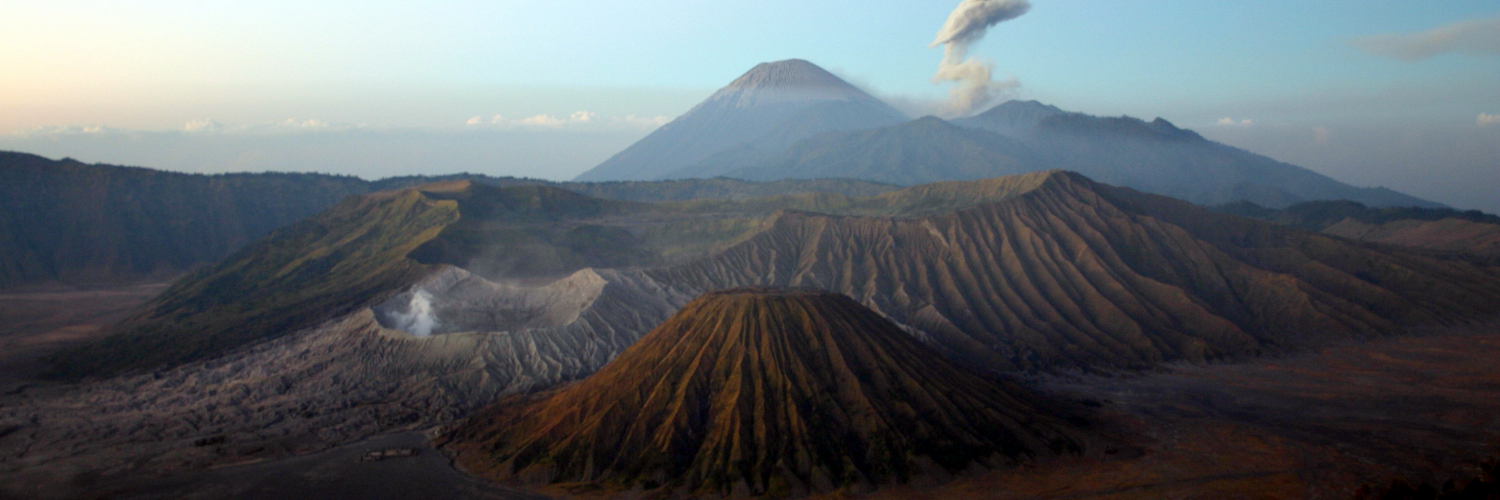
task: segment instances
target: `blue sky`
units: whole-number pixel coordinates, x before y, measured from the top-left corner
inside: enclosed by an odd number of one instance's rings
[[[930,81],[942,51],[927,46],[957,1],[772,1],[545,2],[529,1],[397,2],[391,1],[243,2],[203,1],[19,1],[0,4],[0,132],[0,145],[105,162],[126,161],[184,170],[315,168],[376,176],[435,169],[565,178],[585,169],[662,121],[680,113],[757,62],[795,57],[808,59],[918,113],[948,91]],[[1406,60],[1360,42],[1375,37],[1416,33],[1466,22],[1500,19],[1500,3],[1489,1],[1170,1],[1130,2],[1036,0],[1028,14],[994,27],[970,54],[994,62],[998,77],[1014,77],[1022,84],[1013,94],[1095,114],[1161,116],[1220,140],[1313,168],[1358,185],[1409,185],[1431,176],[1420,169],[1448,169],[1466,176],[1459,186],[1417,186],[1406,190],[1465,206],[1482,206],[1482,193],[1452,191],[1479,181],[1500,181],[1499,125],[1481,127],[1480,113],[1500,114],[1500,50],[1491,45],[1500,24],[1479,26],[1475,47]],[[222,151],[199,145],[204,154],[181,158],[126,151],[129,142],[56,138],[82,131],[182,131],[192,123],[211,123],[218,131],[307,131],[327,134],[351,128],[461,133],[474,116],[491,125],[498,113],[504,126],[489,131],[498,145],[416,165],[341,156],[335,148],[307,158],[258,152],[276,164],[254,161],[256,151]],[[550,131],[555,142],[577,144],[565,159],[507,144]],[[1395,142],[1418,161],[1427,148],[1439,156],[1419,169],[1390,151],[1360,155]],[[542,114],[547,127],[523,122]],[[593,119],[567,120],[581,110]]]

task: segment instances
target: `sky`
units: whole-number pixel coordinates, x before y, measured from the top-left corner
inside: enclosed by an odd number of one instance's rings
[[[366,177],[459,171],[564,179],[586,170],[701,100],[758,62],[796,57],[811,60],[915,115],[938,111],[951,86],[932,81],[944,51],[930,46],[957,0],[822,1],[460,1],[408,2],[326,0],[314,2],[11,0],[0,5],[0,149],[187,171],[295,170],[346,173]],[[1352,184],[1393,188],[1456,206],[1500,213],[1500,209],[1500,3],[1489,1],[1161,1],[1035,0],[1026,14],[995,26],[968,53],[993,63],[996,77],[1017,82],[1002,98],[1028,98],[1091,114],[1162,117],[1216,140],[1307,167]]]

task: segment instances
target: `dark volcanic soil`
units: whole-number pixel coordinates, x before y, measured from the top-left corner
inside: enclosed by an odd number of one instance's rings
[[[888,490],[876,496],[899,498],[1351,498],[1365,485],[1379,488],[1397,477],[1415,483],[1441,484],[1445,478],[1471,476],[1479,460],[1500,455],[1500,337],[1492,327],[1484,334],[1447,334],[1392,339],[1334,347],[1299,356],[1226,365],[1180,367],[1167,373],[1124,378],[1091,377],[1043,383],[1054,395],[1097,402],[1110,420],[1125,426],[1127,437],[1144,451],[1140,455],[1102,461],[1086,459],[1057,461],[1028,469],[993,473],[961,480],[932,491]]]
[[[218,468],[209,471],[188,473],[145,484],[111,485],[99,493],[105,496],[124,499],[166,498],[179,499],[219,499],[223,498],[276,500],[298,498],[339,499],[393,499],[410,500],[431,498],[520,499],[546,498],[542,496],[499,487],[463,474],[451,467],[446,456],[429,446],[429,439],[420,432],[405,432],[382,436],[318,453],[267,462]],[[416,455],[373,461],[360,460],[366,453],[388,449],[416,449]]]
[[[42,358],[60,349],[104,335],[108,326],[122,319],[136,308],[164,290],[171,283],[161,282],[94,288],[77,288],[60,286],[0,291],[0,394],[9,392],[33,379],[43,369]]]

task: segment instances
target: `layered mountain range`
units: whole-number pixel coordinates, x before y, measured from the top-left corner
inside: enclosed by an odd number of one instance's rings
[[[841,294],[806,289],[743,288],[709,293],[691,302],[593,376],[544,396],[513,398],[477,415],[445,437],[464,468],[499,480],[541,483],[590,483],[623,490],[664,488],[699,495],[803,495],[813,492],[906,481],[927,471],[959,472],[972,466],[994,467],[1078,450],[1080,432],[1031,394],[1009,382],[988,379],[949,362],[896,325]]]
[[[1173,360],[1200,360],[1291,348],[1333,339],[1364,338],[1394,333],[1410,326],[1459,322],[1489,314],[1500,292],[1495,269],[1476,262],[1360,243],[1222,214],[1171,199],[1100,184],[1077,174],[1053,171],[987,180],[923,185],[869,197],[808,194],[759,199],[650,203],[599,200],[545,186],[494,187],[462,181],[367,196],[285,230],[174,285],[100,347],[114,356],[83,354],[71,358],[73,370],[85,373],[138,369],[195,360],[372,307],[387,327],[431,323],[426,332],[519,332],[546,337],[542,330],[584,328],[569,335],[609,335],[611,341],[578,343],[580,349],[627,345],[645,331],[620,331],[619,324],[653,325],[688,297],[714,289],[751,285],[812,286],[847,294],[919,335],[953,358],[998,370],[1102,369],[1149,366]],[[599,276],[560,312],[534,303],[500,315],[493,307],[579,277],[580,273]],[[593,311],[613,310],[606,297],[655,297],[666,305],[578,324]],[[581,354],[562,348],[544,355],[571,359]],[[422,312],[426,323],[395,320]]]
[[[1375,206],[1442,206],[1385,188],[1357,188],[1303,168],[1208,140],[1159,118],[1149,122],[1129,117],[1096,117],[1030,101],[1008,101],[977,115],[950,121],[928,116],[909,121],[875,99],[806,61],[790,60],[758,65],[693,109],[631,147],[580,176],[578,180],[641,180],[724,176],[757,180],[796,178],[851,178],[906,185],[952,180],[969,180],[1053,169],[1074,170],[1101,181],[1206,205],[1248,200],[1265,206],[1282,207],[1302,201],[1347,199]]]
[[[696,179],[665,182],[561,183],[541,180],[464,174],[396,177],[371,182],[354,177],[304,173],[252,173],[201,175],[50,159],[24,153],[0,152],[0,243],[0,288],[51,282],[89,285],[171,277],[220,259],[275,230],[328,209],[349,196],[449,180],[468,180],[497,186],[526,185],[557,186],[607,199],[658,201],[709,198],[749,198],[801,192],[828,192],[859,196],[889,191],[893,186],[853,180],[793,180],[759,183],[730,179]]]

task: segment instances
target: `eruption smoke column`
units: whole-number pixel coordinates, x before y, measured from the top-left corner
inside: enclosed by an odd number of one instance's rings
[[[966,114],[987,103],[995,93],[1019,85],[1013,81],[998,83],[991,80],[992,67],[990,63],[966,58],[969,46],[983,37],[990,26],[1024,15],[1030,8],[1029,0],[962,0],[949,17],[930,46],[945,45],[944,57],[934,78],[934,82],[952,81],[959,84],[952,90],[950,106],[955,114]]]

